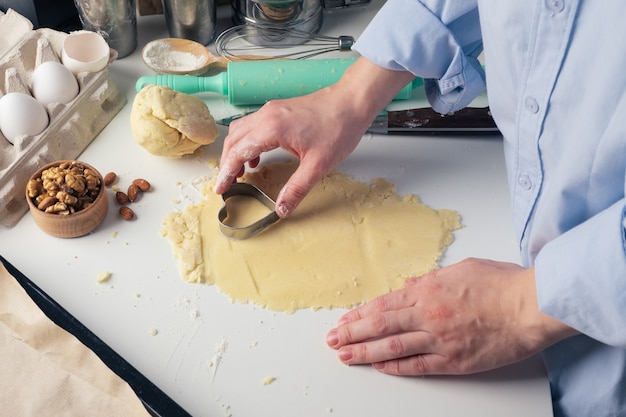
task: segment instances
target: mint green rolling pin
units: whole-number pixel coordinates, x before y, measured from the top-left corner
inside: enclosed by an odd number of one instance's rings
[[[135,90],[140,91],[146,84],[166,86],[183,93],[192,94],[211,92],[228,96],[229,103],[233,105],[259,105],[271,100],[305,95],[336,83],[347,68],[355,62],[356,58],[338,58],[334,59],[280,60],[236,62],[230,62],[226,71],[213,76],[163,75],[144,76],[138,79]],[[412,83],[406,86],[394,99],[407,99],[411,97],[413,88],[421,85],[422,80],[418,78]]]

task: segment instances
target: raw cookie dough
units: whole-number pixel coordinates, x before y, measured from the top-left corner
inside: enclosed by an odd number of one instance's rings
[[[421,275],[436,268],[441,254],[453,240],[452,231],[461,227],[459,215],[452,210],[434,210],[422,204],[415,195],[401,196],[395,193],[395,186],[382,179],[374,180],[370,185],[353,180],[347,174],[334,170],[317,185],[288,219],[283,220],[248,240],[230,240],[221,235],[217,215],[223,204],[222,198],[212,192],[212,183],[207,184],[204,201],[187,207],[182,212],[172,213],[165,218],[162,234],[170,239],[183,280],[215,284],[235,302],[252,302],[272,310],[290,312],[304,308],[351,308],[392,290],[401,288],[407,278]],[[267,165],[256,172],[246,174],[243,180],[257,186],[274,199],[296,166],[294,162]],[[231,207],[229,198],[229,213],[244,211],[242,201]],[[265,215],[262,209],[255,216]]]
[[[178,92],[164,86],[147,85],[136,95],[132,106],[130,119],[132,133],[135,141],[154,155],[175,158],[194,153],[200,146],[213,143],[219,134],[216,124],[206,104],[198,97]]]

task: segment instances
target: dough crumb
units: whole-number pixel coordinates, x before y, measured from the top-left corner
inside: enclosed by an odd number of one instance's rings
[[[111,277],[111,272],[105,271],[98,274],[97,278],[97,282],[100,283],[106,283]]]
[[[263,385],[269,385],[273,383],[276,379],[276,377],[272,376],[267,376],[262,382]]]
[[[154,328],[152,328],[149,330],[149,334],[152,336],[156,336],[158,333],[158,329]]]

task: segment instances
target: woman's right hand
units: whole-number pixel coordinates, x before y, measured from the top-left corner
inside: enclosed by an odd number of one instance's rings
[[[270,101],[257,112],[231,123],[228,135],[225,140],[215,192],[219,194],[225,192],[238,175],[243,174],[243,167],[246,162],[253,168],[257,165],[261,154],[276,148],[281,148],[289,152],[299,159],[299,166],[278,195],[275,208],[279,216],[287,217],[319,180],[354,149],[367,127],[366,122],[360,124],[351,122],[350,118],[342,113],[342,105],[337,103],[337,98],[329,91],[322,90],[307,96],[290,99]]]
[[[246,162],[252,167],[256,166],[262,153],[278,148],[284,149],[299,159],[299,166],[277,196],[276,211],[280,217],[287,217],[298,205],[319,180],[353,151],[372,120],[389,102],[395,94],[414,77],[409,74],[386,70],[362,58],[349,68],[338,83],[308,95],[288,99],[269,101],[259,111],[231,123],[228,135],[225,140],[220,162],[220,167],[214,191],[219,194],[223,194],[243,171]]]

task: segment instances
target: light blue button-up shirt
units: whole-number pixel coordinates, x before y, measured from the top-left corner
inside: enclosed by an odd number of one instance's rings
[[[563,341],[546,350],[544,356],[550,379],[556,416],[626,416],[626,272],[625,227],[626,139],[626,1],[615,0],[388,0],[355,45],[356,50],[379,65],[396,70],[407,70],[425,79],[427,95],[434,109],[443,113],[462,108],[487,86],[492,113],[503,134],[515,228],[524,265],[535,265],[538,296],[541,310],[584,334]],[[486,78],[477,57],[484,47]]]

